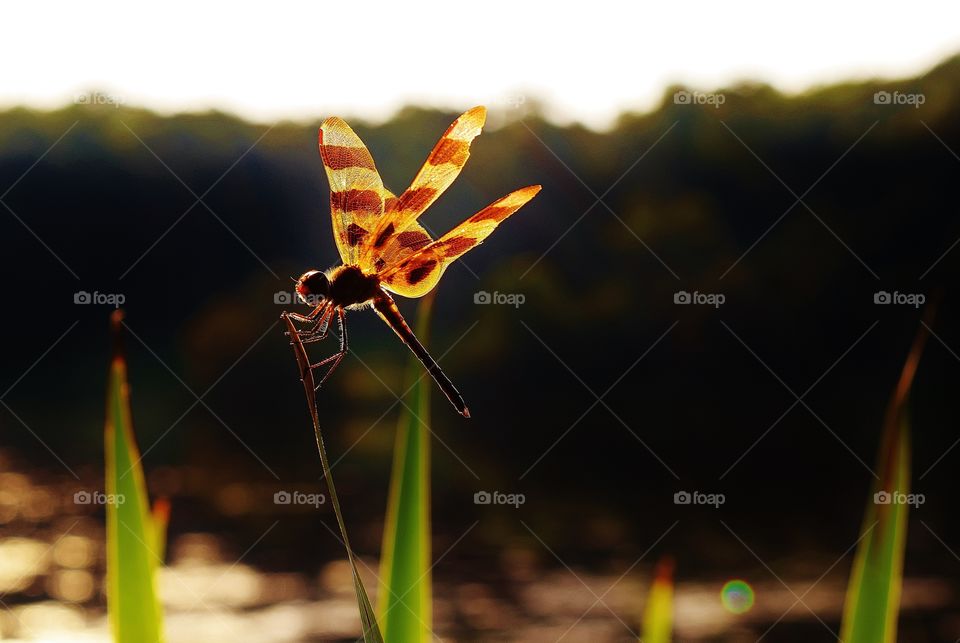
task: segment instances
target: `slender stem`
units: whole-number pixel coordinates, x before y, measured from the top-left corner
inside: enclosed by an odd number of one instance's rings
[[[356,559],[350,544],[321,431],[319,421],[319,415],[316,400],[314,380],[308,357],[300,337],[289,315],[283,313],[282,318],[285,323],[297,361],[303,384],[314,430],[324,476],[326,480],[335,514],[354,578],[355,590],[361,613],[361,618],[364,628],[364,640],[371,633],[377,641],[383,641],[373,613],[373,609],[362,583],[356,564]]]

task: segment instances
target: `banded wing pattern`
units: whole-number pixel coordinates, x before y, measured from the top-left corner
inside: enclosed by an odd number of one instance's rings
[[[427,244],[404,259],[386,267],[380,274],[381,282],[387,290],[406,297],[420,297],[430,291],[437,283],[448,265],[471,249],[478,245],[495,230],[498,225],[532,199],[542,189],[538,184],[514,191],[482,209],[439,239]]]
[[[356,264],[361,256],[362,250],[370,235],[380,222],[384,211],[384,187],[371,155],[360,139],[344,120],[336,117],[325,120],[320,129],[319,138],[320,152],[330,186],[330,206],[336,244],[344,264]]]
[[[455,180],[469,157],[471,143],[480,133],[486,119],[486,108],[479,106],[471,109],[460,116],[451,124],[430,153],[426,161],[407,190],[387,206],[391,216],[382,218],[367,246],[367,253],[361,257],[362,264],[375,269],[378,264],[382,267],[391,265],[386,246],[393,237],[410,232],[405,238],[409,241],[421,238],[422,227],[414,225],[417,219]]]
[[[361,258],[361,267],[370,272],[378,273],[388,267],[400,262],[433,241],[429,233],[414,220],[402,232],[394,233],[392,227],[388,225],[382,237],[373,240],[371,244],[380,246],[371,265]],[[384,189],[384,220],[390,220],[395,213],[398,201],[397,197],[388,191]]]

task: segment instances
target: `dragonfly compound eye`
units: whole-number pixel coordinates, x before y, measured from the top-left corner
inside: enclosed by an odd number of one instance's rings
[[[316,270],[312,270],[305,273],[298,279],[296,287],[297,293],[304,302],[310,304],[314,304],[327,297],[329,289],[329,281],[324,273]]]

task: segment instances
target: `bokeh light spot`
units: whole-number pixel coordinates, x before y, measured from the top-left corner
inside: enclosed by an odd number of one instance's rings
[[[720,592],[721,603],[726,610],[734,614],[744,614],[752,608],[755,598],[753,589],[747,582],[737,579],[726,582]]]

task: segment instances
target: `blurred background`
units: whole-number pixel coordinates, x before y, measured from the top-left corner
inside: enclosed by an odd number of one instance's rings
[[[474,417],[463,421],[437,392],[432,421],[435,634],[454,640],[634,641],[653,565],[666,554],[676,560],[678,641],[835,641],[843,595],[871,481],[884,411],[927,302],[940,302],[912,396],[914,485],[924,502],[910,515],[900,640],[953,642],[960,637],[960,523],[956,515],[960,369],[957,186],[960,175],[960,61],[954,8],[935,4],[907,15],[840,7],[835,26],[814,10],[789,35],[752,2],[692,18],[677,8],[632,14],[612,5],[585,16],[554,7],[485,7],[476,17],[427,6],[357,10],[291,5],[274,21],[244,7],[117,16],[118,7],[28,7],[12,9],[0,103],[0,272],[4,277],[0,407],[0,635],[25,640],[105,640],[102,508],[75,499],[103,489],[103,422],[110,311],[120,302],[126,311],[134,420],[151,494],[172,499],[169,564],[163,584],[171,641],[349,641],[360,631],[350,579],[330,506],[278,506],[274,494],[325,492],[296,367],[278,322],[296,275],[338,264],[315,133],[326,115],[345,116],[368,146],[389,189],[403,191],[448,123],[475,103],[489,106],[488,124],[460,178],[421,220],[435,236],[512,189],[539,182],[543,193],[445,274],[438,289],[430,348],[465,396]],[[351,353],[319,395],[323,423],[354,547],[375,570],[407,351],[372,312],[350,313]],[[721,606],[719,588],[735,577],[753,585],[757,604],[738,617]],[[520,506],[475,504],[483,491],[523,495]],[[718,506],[676,504],[680,492],[718,494]],[[410,319],[416,302],[399,302]]]

